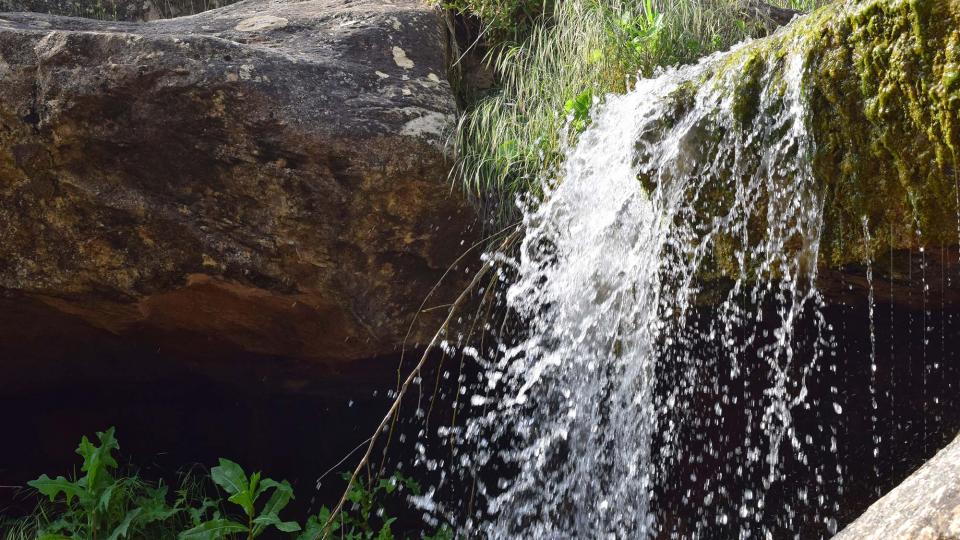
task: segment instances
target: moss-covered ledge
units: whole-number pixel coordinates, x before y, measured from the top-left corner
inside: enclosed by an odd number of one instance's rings
[[[657,128],[640,136],[649,144],[699,106],[702,119],[695,124],[685,156],[706,166],[723,154],[722,145],[741,145],[744,152],[756,155],[762,144],[777,144],[783,133],[771,132],[771,121],[795,106],[796,72],[787,72],[800,66],[799,100],[803,113],[803,157],[824,205],[819,264],[836,268],[897,250],[956,245],[960,236],[960,202],[958,198],[960,133],[960,0],[852,0],[834,3],[791,23],[772,36],[745,44],[729,54],[710,61],[672,94]],[[715,211],[734,205],[732,187],[742,169],[720,173],[698,193],[699,220],[708,221]],[[718,230],[714,251],[716,270],[725,275],[738,274],[740,264],[728,255],[743,247]],[[769,224],[759,218],[751,226],[753,239],[762,237]],[[641,173],[640,179],[649,191],[656,189],[655,181]],[[794,173],[784,173],[783,182],[801,182]],[[639,158],[642,162],[644,144],[638,144]],[[752,175],[763,166],[754,162]],[[704,105],[714,109],[704,114]]]
[[[808,101],[813,171],[816,181],[824,187],[825,200],[821,262],[836,266],[894,249],[957,244],[960,224],[960,200],[957,193],[960,140],[960,0],[853,0],[838,2],[798,20],[772,37],[757,41],[737,51],[709,75],[714,80],[734,80],[733,112],[739,122],[753,122],[757,113],[770,114],[756,109],[763,89],[784,92],[784,84],[777,88],[777,73],[770,77],[769,68],[783,70],[783,59],[800,45],[804,59],[804,96]],[[862,225],[865,217],[872,232],[867,243]]]

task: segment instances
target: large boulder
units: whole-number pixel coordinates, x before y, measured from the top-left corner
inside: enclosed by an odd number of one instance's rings
[[[230,4],[235,0],[0,0],[0,12],[35,12],[56,15],[118,21],[147,21],[193,14]]]
[[[0,14],[0,321],[0,378],[8,382],[23,365],[37,366],[35,358],[58,359],[123,342],[182,358],[271,357],[328,365],[385,356],[429,338],[445,313],[428,309],[414,321],[423,301],[470,240],[474,213],[449,182],[443,139],[455,113],[454,97],[445,76],[447,60],[442,18],[416,0],[255,0],[188,17],[144,23],[103,22],[26,13]],[[463,286],[463,267],[435,291],[425,308],[446,305]]]
[[[836,540],[960,540],[960,438],[957,438],[907,479],[872,505],[864,514],[833,538]]]

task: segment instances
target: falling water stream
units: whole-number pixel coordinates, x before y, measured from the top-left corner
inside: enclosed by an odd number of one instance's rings
[[[498,264],[504,320],[485,323],[493,339],[476,348],[448,335],[447,352],[459,350],[478,366],[475,373],[443,373],[458,385],[453,407],[458,420],[442,427],[428,426],[420,436],[438,436],[443,444],[418,444],[413,463],[437,481],[416,501],[432,519],[453,523],[470,536],[498,538],[792,538],[805,529],[823,537],[835,532],[846,472],[836,455],[845,413],[839,387],[837,331],[824,315],[825,301],[817,283],[824,196],[810,167],[813,149],[803,57],[806,45],[799,36],[783,55],[771,55],[762,77],[755,117],[746,123],[732,88],[748,61],[727,52],[637,83],[626,95],[610,95],[595,107],[591,125],[569,149],[557,178],[545,178],[543,202],[523,206],[523,240],[516,250],[486,255]],[[869,340],[869,437],[875,477],[882,439],[877,410],[877,349],[872,262],[867,260]],[[869,251],[871,232],[864,217],[864,241]],[[813,380],[820,381],[816,396],[809,390]]]

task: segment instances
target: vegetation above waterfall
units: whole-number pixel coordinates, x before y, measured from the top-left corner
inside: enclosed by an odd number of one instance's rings
[[[732,100],[737,122],[746,127],[760,116],[775,117],[783,111],[756,109],[764,92],[783,92],[784,57],[791,51],[803,54],[803,92],[815,150],[810,157],[813,175],[822,186],[824,201],[823,261],[833,264],[857,262],[890,248],[955,243],[959,234],[957,149],[960,142],[960,8],[956,1],[854,0],[835,2],[769,38],[749,44],[708,70],[707,80],[689,82],[692,90],[719,84]],[[446,5],[481,18],[485,25],[481,38],[490,47],[485,59],[496,69],[498,85],[463,113],[455,138],[459,174],[471,192],[506,216],[512,213],[516,194],[540,189],[540,179],[556,177],[563,143],[589,123],[589,107],[610,92],[624,92],[634,76],[652,76],[658,67],[690,62],[750,36],[760,36],[772,29],[742,10],[740,2],[587,1],[553,2],[457,0]],[[818,6],[812,2],[784,4],[804,11]],[[865,243],[863,223],[872,231]]]
[[[560,150],[566,137],[583,125],[583,103],[600,99],[608,92],[623,92],[635,77],[649,77],[659,67],[692,62],[705,55],[726,48],[748,37],[765,35],[774,25],[744,8],[746,4],[738,0],[573,0],[555,3],[548,0],[447,0],[442,4],[462,14],[475,16],[482,22],[478,37],[466,47],[487,49],[484,61],[494,69],[498,81],[493,90],[471,103],[462,116],[454,139],[458,173],[470,192],[499,210],[501,217],[512,212],[515,195],[540,188],[537,179],[554,171],[560,160]],[[775,4],[807,12],[824,0],[778,0]]]

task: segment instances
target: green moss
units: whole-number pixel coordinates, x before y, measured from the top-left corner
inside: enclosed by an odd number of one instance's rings
[[[740,82],[735,90],[732,106],[735,120],[742,126],[750,125],[757,116],[760,99],[761,87],[766,70],[766,63],[762,55],[754,54],[748,56],[742,67],[742,76],[738,78]]]
[[[919,0],[874,0],[845,7],[841,15],[819,30],[814,42],[829,45],[811,48],[808,61],[812,75],[813,134],[818,148],[813,166],[827,193],[825,244],[830,247],[831,263],[840,264],[886,248],[956,243],[958,214],[956,186],[957,107],[956,90],[946,83],[960,35],[960,4]],[[861,221],[865,217],[876,232],[873,246],[864,246]]]
[[[734,121],[746,125],[755,121],[758,114],[778,114],[777,110],[757,111],[760,91],[781,92],[782,64],[777,64],[787,52],[799,48],[804,56],[804,86],[809,100],[814,173],[826,196],[825,221],[821,243],[826,263],[836,265],[863,260],[864,255],[886,249],[955,244],[958,240],[958,150],[960,146],[960,3],[956,0],[863,0],[837,3],[824,8],[767,39],[755,43],[730,56],[712,77],[731,89]],[[862,223],[865,217],[873,230],[871,246],[865,245]]]

